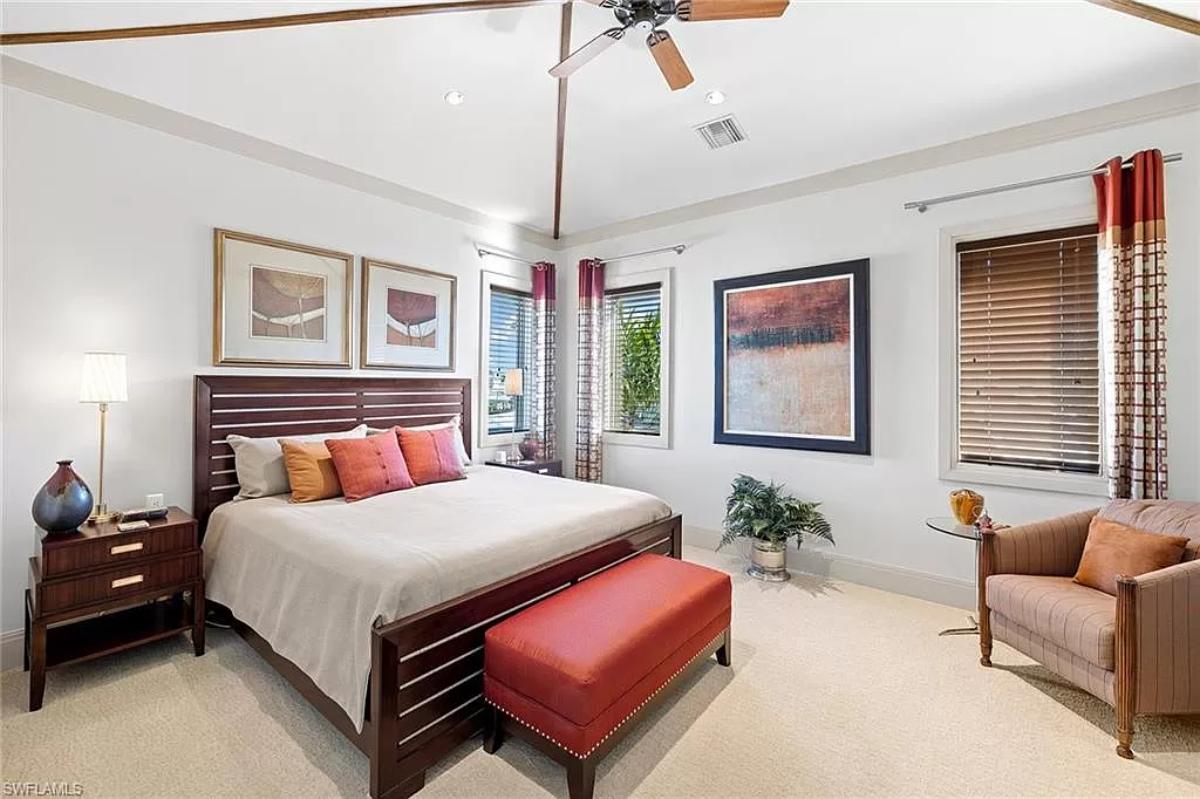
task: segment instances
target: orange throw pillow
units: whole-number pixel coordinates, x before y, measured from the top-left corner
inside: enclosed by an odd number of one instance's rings
[[[296,503],[310,502],[340,496],[342,489],[332,457],[327,447],[322,442],[304,442],[284,439],[280,441],[289,482],[292,490],[290,501]]]
[[[398,427],[396,433],[406,462],[414,482],[419,485],[461,479],[465,475],[455,439],[458,434],[456,429],[450,426],[436,429],[417,430]]]
[[[1117,576],[1134,577],[1180,563],[1190,539],[1186,537],[1146,532],[1097,516],[1092,519],[1084,549],[1074,581],[1112,595],[1117,594]]]
[[[355,501],[383,493],[410,488],[414,486],[395,433],[389,432],[360,439],[331,439],[324,442],[331,455],[347,501]]]

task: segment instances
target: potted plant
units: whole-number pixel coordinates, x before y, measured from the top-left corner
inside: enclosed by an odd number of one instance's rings
[[[772,482],[766,483],[747,475],[740,475],[732,482],[732,491],[727,500],[723,535],[718,549],[740,538],[752,538],[751,565],[746,572],[752,577],[768,581],[785,581],[791,578],[786,568],[786,546],[789,539],[795,537],[798,550],[805,534],[834,542],[831,525],[818,509],[819,503],[803,501],[785,492],[784,486]]]

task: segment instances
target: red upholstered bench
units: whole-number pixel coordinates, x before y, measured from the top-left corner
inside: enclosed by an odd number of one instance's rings
[[[487,752],[496,752],[507,732],[521,736],[566,766],[571,799],[584,799],[592,795],[596,763],[634,726],[635,720],[667,695],[664,689],[715,652],[720,665],[730,665],[731,582],[728,574],[660,555],[644,554],[596,575],[549,598],[490,628],[485,635],[484,697],[492,707],[484,745]]]

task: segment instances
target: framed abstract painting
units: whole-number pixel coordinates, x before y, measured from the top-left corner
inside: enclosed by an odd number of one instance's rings
[[[715,318],[715,370],[714,443],[866,454],[870,454],[869,287],[869,260],[865,259],[715,281],[714,286]]]
[[[364,258],[361,299],[361,367],[378,368],[451,371],[454,367],[457,277],[392,263]]]
[[[214,229],[214,315],[213,360],[216,365],[350,368],[351,364],[351,300],[353,289],[353,255],[222,229]]]

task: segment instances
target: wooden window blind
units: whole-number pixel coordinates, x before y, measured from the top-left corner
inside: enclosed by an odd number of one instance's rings
[[[493,285],[490,290],[489,303],[490,314],[488,379],[486,388],[488,400],[488,434],[512,433],[515,424],[516,433],[530,430],[530,409],[527,396],[509,397],[505,395],[505,374],[509,369],[522,368],[525,375],[524,386],[527,393],[531,388],[530,380],[533,364],[533,300],[531,294]]]
[[[958,244],[958,455],[960,462],[1098,475],[1101,461],[1100,386],[1097,278],[1097,227],[1092,225]]]
[[[661,428],[661,346],[662,285],[654,284],[607,291],[604,300],[604,361],[605,365],[604,430],[610,432],[659,436]]]

